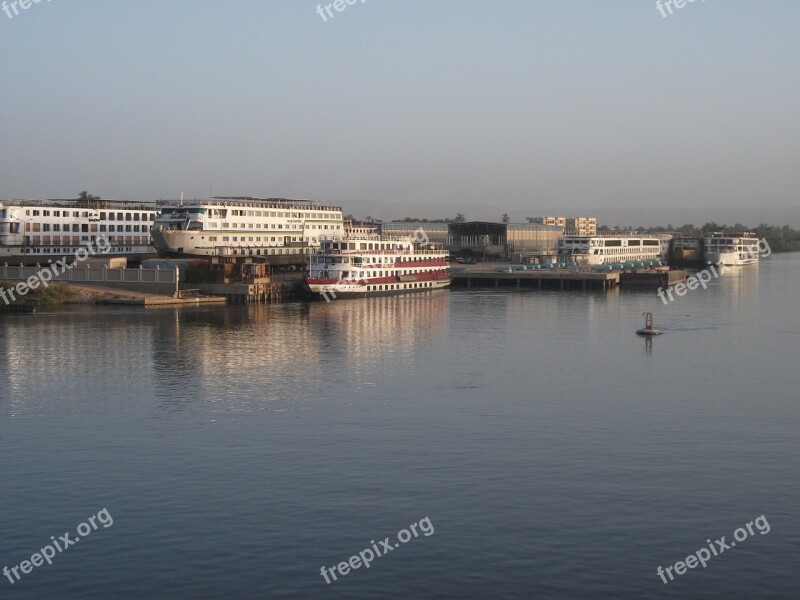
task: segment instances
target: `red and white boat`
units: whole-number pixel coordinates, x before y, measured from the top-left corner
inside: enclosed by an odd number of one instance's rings
[[[395,238],[374,235],[321,240],[320,249],[311,254],[307,284],[312,293],[319,294],[327,301],[340,297],[361,297],[433,290],[448,287],[451,282],[448,259],[450,253],[428,242],[422,243],[413,238]]]

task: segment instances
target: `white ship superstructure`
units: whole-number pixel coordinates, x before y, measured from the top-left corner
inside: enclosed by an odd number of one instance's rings
[[[155,245],[161,255],[169,256],[208,257],[216,256],[235,257],[265,257],[272,264],[305,263],[312,249],[318,248],[320,237],[345,234],[341,208],[303,200],[267,199],[237,197],[233,198],[217,198],[201,202],[172,203],[163,205],[161,215],[153,225],[152,234]]]
[[[704,238],[704,260],[708,263],[726,266],[739,266],[749,264],[758,263],[760,257],[759,240],[751,234],[727,235],[716,233]]]
[[[158,214],[157,206],[131,202],[96,200],[89,204],[66,200],[49,200],[45,201],[6,201],[0,205],[0,261],[12,264],[19,262],[32,264],[71,254],[102,237],[110,247],[109,256],[126,256],[130,258],[142,258],[156,255],[150,236],[150,229]]]
[[[588,265],[599,265],[620,264],[645,261],[659,261],[662,257],[662,240],[657,237],[637,236],[566,236],[559,238],[558,247],[559,259],[564,260],[569,260]]]
[[[329,300],[341,296],[360,296],[381,295],[440,289],[449,286],[451,281],[448,269],[449,252],[430,243],[420,244],[412,238],[396,238],[376,235],[322,240],[320,249],[311,255],[307,283],[310,291]]]

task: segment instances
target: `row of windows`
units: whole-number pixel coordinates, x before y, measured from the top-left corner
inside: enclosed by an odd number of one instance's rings
[[[125,232],[149,232],[151,226],[147,225],[115,225],[110,225],[100,224],[99,227],[100,232],[114,232],[116,226],[116,232],[123,232],[123,227]]]
[[[86,235],[78,236],[46,236],[26,237],[26,243],[33,245],[46,245],[44,246],[54,245],[58,246],[62,245],[73,245],[85,242],[97,240],[97,236],[90,236]],[[150,236],[112,236],[103,236],[108,242],[123,242],[135,244],[150,244]]]
[[[251,256],[285,255],[296,254],[305,254],[307,249],[303,248],[293,249],[280,248],[264,249],[248,249],[241,248],[232,250],[232,255]]]
[[[327,242],[323,245],[325,249],[342,250],[378,250],[391,251],[395,252],[408,250],[409,246],[396,243],[382,243],[378,242],[374,243],[338,242]]]
[[[140,213],[125,213],[119,212],[115,213],[111,212],[108,213],[104,212],[100,212],[100,220],[117,221],[155,221],[158,213],[142,213],[140,219]]]
[[[262,217],[272,217],[295,218],[299,219],[301,218],[310,219],[314,218],[321,219],[331,219],[335,220],[341,218],[339,215],[324,213],[283,212],[278,211],[245,210],[235,209],[231,211],[233,216]]]
[[[59,232],[90,233],[90,224],[70,224],[30,223],[25,223],[25,231],[37,233],[42,232]],[[150,229],[150,225],[119,225],[91,224],[91,232],[108,232],[147,233]]]
[[[423,272],[422,270],[399,270],[395,271],[355,271],[357,272],[342,271],[342,279],[348,279],[352,277],[357,278],[370,278],[393,277],[404,275],[411,275]]]
[[[278,238],[274,236],[221,236],[223,242],[250,242],[259,243],[282,242],[286,239],[282,237]],[[217,242],[220,236],[209,236],[208,240],[212,242]],[[302,241],[300,237],[290,237],[292,242]]]
[[[405,289],[411,289],[426,288],[434,286],[432,282],[424,282],[422,283],[416,283],[402,287],[401,288],[402,284],[373,285],[368,285],[367,288],[368,291],[387,291]]]
[[[645,257],[655,256],[661,253],[654,249],[648,252],[639,248],[621,248],[607,251],[603,249],[594,249],[593,254],[596,255],[600,254],[601,255],[639,255]]]
[[[100,212],[99,216],[100,220],[121,221],[155,221],[157,213],[121,212]],[[26,209],[26,216],[40,217],[77,218],[89,218],[90,214],[88,211],[46,210]]]
[[[89,224],[64,224],[62,230],[62,225],[58,224],[42,223],[25,223],[25,231],[28,232],[32,231],[37,232],[41,231],[46,232],[52,231],[57,232],[63,231],[64,232],[74,232],[78,233],[82,232],[89,233]]]
[[[89,218],[89,211],[81,211],[53,210],[55,211],[47,210],[28,209],[26,212],[26,216],[38,216],[66,218],[72,217],[73,218]]]
[[[261,230],[267,228],[265,224],[228,222],[222,222],[222,229],[238,229]],[[309,224],[307,229],[330,230],[342,230],[342,225],[333,225]],[[278,229],[297,230],[303,230],[303,224],[278,224],[274,226]],[[208,222],[208,228],[213,230],[220,227],[218,222]]]
[[[24,254],[76,254],[80,248],[76,247],[72,248],[68,247],[62,247],[58,248],[24,248],[20,251]],[[126,252],[133,253],[133,247],[118,246],[114,249],[118,252]]]
[[[432,257],[410,256],[395,257],[389,256],[379,257],[369,256],[367,262],[370,264],[393,264],[397,262],[405,263],[416,262],[425,262],[440,261],[444,259],[444,256]],[[331,256],[318,256],[314,257],[314,264],[351,264],[351,257],[346,256],[342,257],[338,256],[334,256],[331,263]],[[358,265],[362,264],[363,257],[352,257],[352,263]]]

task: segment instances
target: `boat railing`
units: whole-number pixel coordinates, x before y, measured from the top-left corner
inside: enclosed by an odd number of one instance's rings
[[[404,249],[398,249],[394,250],[390,249],[380,250],[351,250],[327,249],[316,251],[315,254],[320,255],[343,256],[356,256],[367,255],[372,256],[376,255],[399,256],[439,256],[444,257],[449,255],[449,250],[414,250],[406,248]]]
[[[171,200],[158,200],[155,205],[172,207],[187,206],[239,207],[260,209],[269,208],[274,208],[280,210],[287,210],[296,209],[299,211],[311,210],[341,212],[341,207],[325,205],[309,200],[293,200],[276,198],[274,199],[239,199],[233,198],[229,199],[219,198],[208,200],[193,200],[189,201]]]
[[[50,207],[87,210],[109,210],[107,209],[128,210],[157,211],[159,204],[156,202],[150,203],[139,201],[111,200],[92,200],[88,205],[86,201],[74,200],[14,200],[12,201],[7,201],[3,204],[4,208]]]

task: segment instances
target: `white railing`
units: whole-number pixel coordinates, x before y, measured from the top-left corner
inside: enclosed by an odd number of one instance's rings
[[[174,287],[179,277],[179,271],[175,269],[149,269],[139,268],[113,269],[105,267],[96,267],[80,265],[52,277],[52,281],[66,283],[125,283],[162,284]],[[0,280],[15,281],[25,281],[32,277],[37,278],[39,273],[44,270],[51,270],[50,266],[40,267],[11,266],[7,265],[0,265]]]

